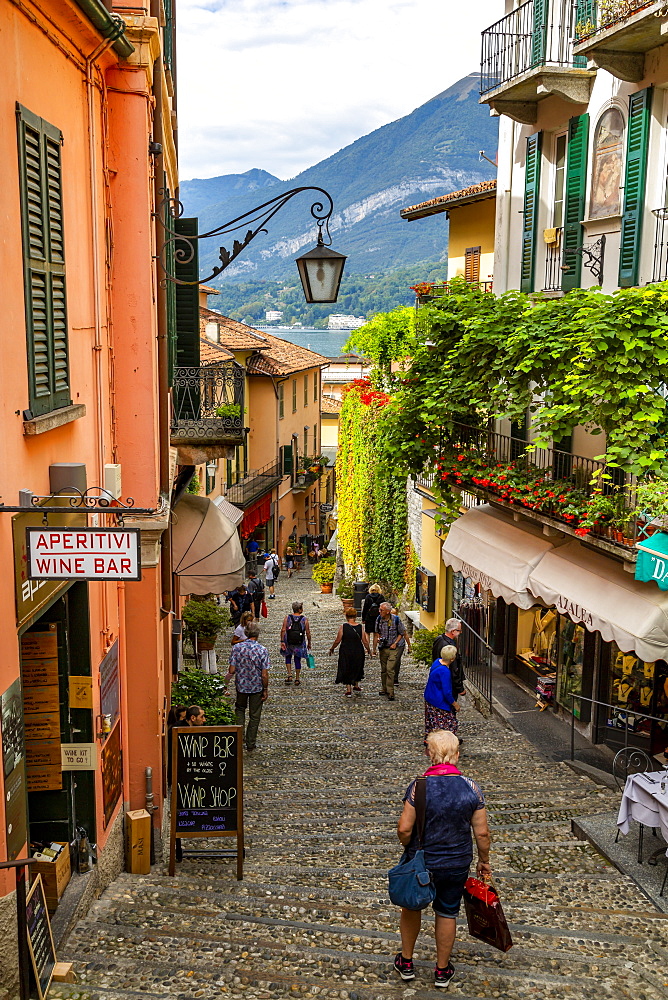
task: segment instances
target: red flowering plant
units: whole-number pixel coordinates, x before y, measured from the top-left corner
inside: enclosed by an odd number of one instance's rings
[[[413,290],[417,297],[424,297],[428,296],[432,293],[433,289],[433,283],[429,282],[419,282],[414,286],[410,286],[411,290]]]

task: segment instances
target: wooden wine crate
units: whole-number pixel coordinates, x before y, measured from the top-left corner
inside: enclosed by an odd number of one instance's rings
[[[39,861],[34,862],[30,867],[31,874],[35,876],[41,873],[47,905],[50,912],[56,909],[71,877],[70,854],[69,844],[65,843],[63,849],[55,861],[51,862]]]

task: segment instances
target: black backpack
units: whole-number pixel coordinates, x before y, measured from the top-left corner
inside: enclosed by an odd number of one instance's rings
[[[305,633],[304,619],[292,614],[288,616],[288,625],[286,633],[286,640],[287,644],[296,647],[302,644]]]

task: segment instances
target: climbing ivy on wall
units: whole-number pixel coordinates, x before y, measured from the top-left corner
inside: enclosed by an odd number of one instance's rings
[[[339,450],[337,459],[338,537],[347,566],[371,581],[388,584],[399,594],[405,585],[407,557],[407,503],[405,474],[398,473],[389,456],[383,455],[384,413],[388,398],[384,393],[374,390],[368,380],[357,380],[346,390],[340,418]]]

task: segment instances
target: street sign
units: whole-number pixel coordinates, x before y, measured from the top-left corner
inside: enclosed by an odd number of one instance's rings
[[[29,579],[40,580],[74,579],[91,580],[141,580],[140,537],[140,528],[71,528],[27,527],[26,532],[26,546]]]
[[[321,503],[320,505],[320,509],[322,513],[329,513],[333,511],[333,505],[329,503]]]

